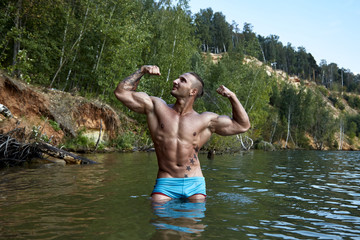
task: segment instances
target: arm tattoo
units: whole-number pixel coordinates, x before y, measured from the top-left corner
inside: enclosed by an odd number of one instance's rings
[[[134,91],[136,90],[141,78],[144,74],[145,73],[142,73],[140,69],[134,73],[126,78],[122,81],[123,89],[130,91]]]

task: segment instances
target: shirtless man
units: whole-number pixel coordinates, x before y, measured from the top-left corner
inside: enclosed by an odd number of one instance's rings
[[[115,96],[126,106],[131,110],[142,114],[146,114],[148,125],[155,149],[159,168],[155,187],[152,193],[152,197],[153,201],[160,202],[169,200],[173,198],[187,198],[191,200],[202,200],[206,198],[205,181],[201,169],[198,157],[198,153],[200,149],[209,139],[212,133],[216,133],[223,136],[233,135],[245,132],[250,128],[250,124],[248,116],[245,110],[237,98],[236,95],[224,86],[220,86],[217,90],[218,93],[229,99],[232,106],[233,119],[227,116],[221,116],[212,112],[197,113],[193,108],[193,104],[197,97],[202,96],[203,90],[203,82],[197,74],[193,73],[185,73],[179,76],[173,83],[173,87],[171,93],[176,99],[175,104],[169,105],[165,103],[162,99],[140,92],[135,91],[143,74],[160,75],[160,70],[157,66],[149,65],[145,65],[131,75],[120,82],[114,92]]]

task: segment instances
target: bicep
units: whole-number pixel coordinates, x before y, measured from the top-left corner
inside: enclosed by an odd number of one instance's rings
[[[139,113],[146,114],[151,111],[153,110],[153,103],[151,97],[147,94],[143,92],[125,91],[121,91],[123,92],[115,92],[115,95],[117,98],[119,100],[126,106],[131,110],[136,112]]]
[[[226,136],[238,134],[243,132],[245,132],[241,130],[239,124],[229,117],[224,115],[218,115],[212,119],[210,125],[210,127],[211,131],[217,134],[224,136]]]

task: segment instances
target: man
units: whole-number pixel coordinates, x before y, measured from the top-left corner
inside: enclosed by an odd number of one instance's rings
[[[184,73],[173,81],[173,86],[171,93],[176,99],[175,105],[167,105],[163,100],[157,97],[150,96],[142,92],[135,92],[141,78],[145,74],[160,75],[160,70],[157,66],[145,65],[118,84],[114,94],[123,104],[133,111],[146,115],[148,125],[155,149],[159,168],[155,187],[152,194],[152,199],[157,202],[167,201],[173,198],[187,198],[191,200],[202,200],[206,198],[205,181],[201,169],[198,157],[198,153],[200,149],[207,141],[213,132],[223,136],[238,134],[247,131],[250,127],[248,115],[234,93],[224,86],[220,86],[217,90],[218,93],[229,99],[232,106],[233,119],[210,112],[205,112],[200,114],[194,111],[193,106],[195,99],[203,94],[203,82],[197,74],[193,73]]]

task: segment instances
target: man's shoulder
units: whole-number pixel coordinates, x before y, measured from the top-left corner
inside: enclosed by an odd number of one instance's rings
[[[155,109],[160,110],[164,110],[164,108],[171,108],[172,106],[171,104],[167,104],[164,100],[158,97],[151,96],[151,98],[150,96],[152,102],[153,102]]]
[[[202,112],[204,113],[197,114],[197,119],[203,123],[209,124],[219,116],[218,114],[211,112]]]
[[[198,114],[202,117],[207,118],[212,118],[220,116],[219,115],[215,113],[211,112],[204,112],[200,114]]]
[[[167,105],[165,101],[162,99],[158,97],[152,96],[150,96],[150,97],[154,104],[162,104]]]

